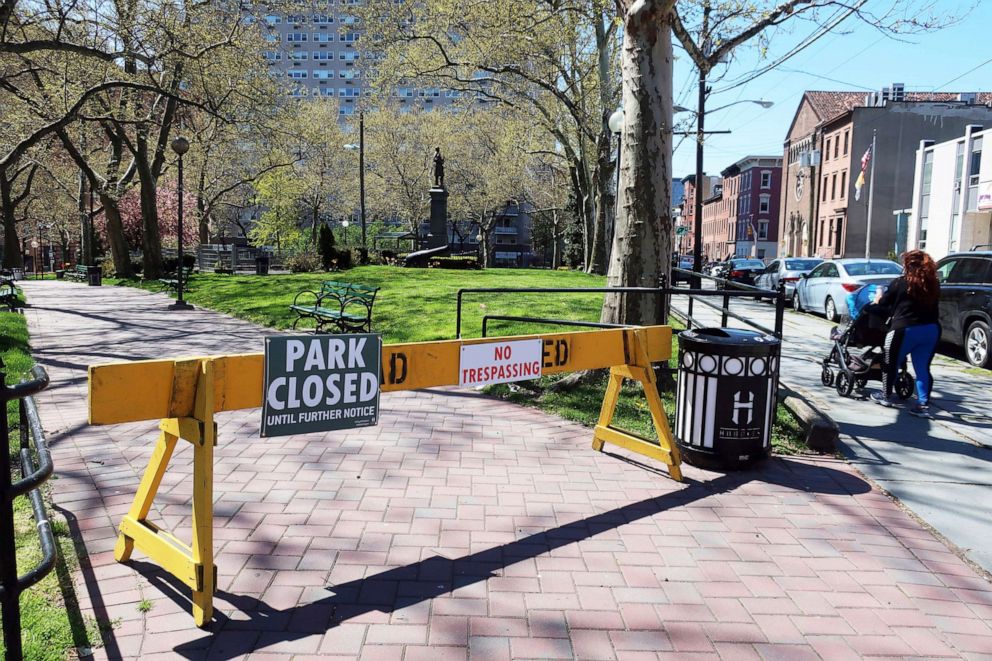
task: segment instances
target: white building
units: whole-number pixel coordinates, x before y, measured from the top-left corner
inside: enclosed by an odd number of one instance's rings
[[[907,244],[909,249],[917,248],[925,250],[936,260],[950,253],[970,250],[977,247],[989,248],[992,243],[992,150],[983,152],[983,145],[986,134],[992,142],[992,129],[985,130],[979,125],[968,125],[962,137],[936,144],[931,141],[922,141],[916,153],[913,204],[908,221]]]

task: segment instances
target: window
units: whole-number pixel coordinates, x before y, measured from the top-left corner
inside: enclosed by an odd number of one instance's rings
[[[312,19],[314,24],[319,25],[324,25],[333,23],[333,17],[326,15],[314,15]]]
[[[339,97],[350,98],[357,98],[361,96],[361,90],[354,88],[343,88],[339,90]]]
[[[425,98],[433,98],[440,97],[441,93],[439,88],[426,88],[419,91],[418,96]]]
[[[276,43],[280,41],[280,35],[276,33],[269,33],[271,34],[266,34],[264,38],[266,42],[271,43]]]
[[[837,174],[835,172],[831,178],[831,193],[830,197],[832,201],[836,198]]]
[[[271,62],[281,61],[282,57],[282,53],[279,51],[264,51],[264,55],[265,59]]]
[[[924,155],[919,211],[920,217],[919,234],[917,244],[920,249],[925,249],[926,245],[930,197],[932,182],[933,158],[933,150],[927,150]]]
[[[308,38],[307,33],[292,32],[286,34],[286,41],[289,43],[298,43],[307,42]]]
[[[358,70],[350,69],[339,71],[340,78],[348,80],[353,80],[362,78],[362,72]]]
[[[839,152],[839,148],[840,136],[835,136],[834,143],[834,148],[833,157],[834,159],[838,158]]]
[[[341,35],[340,40],[345,43],[354,43],[358,41],[360,34],[357,32],[349,32]]]
[[[825,265],[823,277],[839,277],[839,272],[836,264],[829,263]]]
[[[358,59],[358,53],[352,51],[340,53],[340,59],[348,63],[355,63]]]
[[[327,80],[333,78],[333,72],[329,70],[323,69],[316,69],[312,71],[312,78],[316,80]]]
[[[308,51],[292,51],[287,54],[288,59],[294,61],[302,61],[308,59]]]
[[[319,43],[324,44],[333,42],[333,35],[329,33],[325,32],[319,32],[317,33],[313,33],[313,43]]]
[[[989,282],[989,269],[990,261],[985,259],[977,258],[965,258],[959,260],[953,268],[947,281],[950,284],[972,284]]]
[[[354,111],[354,106],[350,105],[344,105],[339,107],[339,115],[350,115],[354,114],[355,110]]]
[[[822,201],[827,201],[827,192],[828,178],[825,174],[823,178],[822,191]]]
[[[849,147],[849,142],[850,130],[844,132],[843,155],[847,156]]]
[[[288,72],[289,77],[295,79],[307,79],[307,71],[303,70],[292,70]]]
[[[769,220],[760,220],[758,223],[758,239],[762,240],[766,240],[768,238]]]
[[[312,51],[312,59],[315,61],[328,61],[334,59],[334,53],[327,51]]]
[[[407,87],[397,88],[396,96],[402,98],[410,98],[414,96],[414,93],[412,89]]]
[[[841,200],[846,198],[847,182],[847,171],[841,172],[840,196]]]
[[[831,143],[831,138],[827,138],[825,142],[824,160],[829,160],[830,151]]]
[[[360,18],[355,16],[341,16],[341,22],[346,25],[356,25],[360,22]]]
[[[281,16],[275,15],[267,15],[265,18],[266,25],[273,26],[281,23],[282,19]]]
[[[767,189],[771,187],[772,173],[769,171],[761,171],[761,189]]]
[[[938,282],[942,284],[948,281],[948,279],[958,260],[956,259],[950,259],[939,264],[937,268],[937,276]]]
[[[286,22],[297,25],[306,23],[308,18],[304,15],[286,15]]]
[[[325,96],[334,96],[334,88],[325,87],[320,90],[317,90],[317,92]]]
[[[759,208],[759,213],[769,213],[770,209],[770,195],[766,194],[762,194],[760,197]]]

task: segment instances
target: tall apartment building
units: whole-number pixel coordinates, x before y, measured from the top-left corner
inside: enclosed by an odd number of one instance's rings
[[[328,0],[321,10],[294,14],[270,13],[258,17],[270,46],[264,53],[273,74],[285,80],[290,95],[294,97],[336,97],[339,102],[339,115],[344,118],[357,112],[358,100],[370,93],[368,77],[372,68],[358,46],[363,33],[360,18],[352,11],[365,0]],[[427,109],[446,105],[461,96],[462,92],[437,88],[419,88],[412,86],[398,86],[394,93],[401,107],[421,106]]]
[[[906,92],[902,84],[894,84],[878,93],[809,91],[804,94],[784,142],[784,173],[782,178],[780,224],[782,229],[778,250],[779,256],[864,257],[866,246],[869,190],[867,182],[860,199],[855,201],[855,183],[861,170],[861,162],[875,135],[875,180],[872,201],[872,227],[869,251],[872,257],[884,257],[890,252],[900,252],[906,248],[906,211],[912,207],[915,155],[921,140],[942,141],[960,137],[969,124],[988,125],[992,122],[992,93],[928,93]]]

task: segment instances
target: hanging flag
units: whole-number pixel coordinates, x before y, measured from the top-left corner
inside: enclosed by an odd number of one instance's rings
[[[872,156],[872,147],[869,147],[864,154],[861,160],[861,171],[855,183],[855,201],[860,200],[861,192],[865,184],[866,173]]]

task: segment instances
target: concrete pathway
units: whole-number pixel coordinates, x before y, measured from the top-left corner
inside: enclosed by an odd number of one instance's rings
[[[589,430],[548,415],[455,389],[385,394],[380,426],[353,432],[260,440],[258,410],[223,414],[216,457],[216,495],[219,589],[217,619],[206,632],[192,627],[186,589],[140,556],[125,566],[113,562],[114,527],[131,500],[155,438],[155,422],[93,428],[86,425],[86,365],[113,360],[262,350],[263,329],[212,312],[168,313],[166,297],[126,288],[93,288],[55,281],[25,284],[34,353],[54,379],[38,403],[55,455],[54,500],[86,552],[77,583],[85,615],[113,622],[97,658],[186,659],[533,659],[788,658],[922,657],[987,658],[992,648],[992,591],[989,584],[879,491],[839,460],[772,460],[758,471],[723,476],[688,468],[686,484],[672,483],[658,468],[629,456],[591,452]],[[180,448],[166,477],[153,519],[182,536],[189,534],[190,452]]]
[[[932,422],[910,416],[906,409],[885,409],[867,400],[867,394],[882,387],[880,382],[870,382],[865,392],[853,398],[843,398],[833,389],[820,384],[821,360],[830,352],[829,330],[834,326],[821,317],[787,311],[785,319],[785,342],[783,350],[782,382],[804,394],[839,423],[844,452],[861,471],[894,496],[987,571],[992,573],[992,372],[970,369],[967,363],[939,353],[933,365],[934,382],[933,403],[938,415]],[[774,308],[766,303],[739,301],[732,304],[733,311],[773,328]],[[697,304],[693,315],[705,323],[719,324],[719,313]],[[685,309],[684,297],[675,304]],[[732,319],[731,326],[745,326]]]

